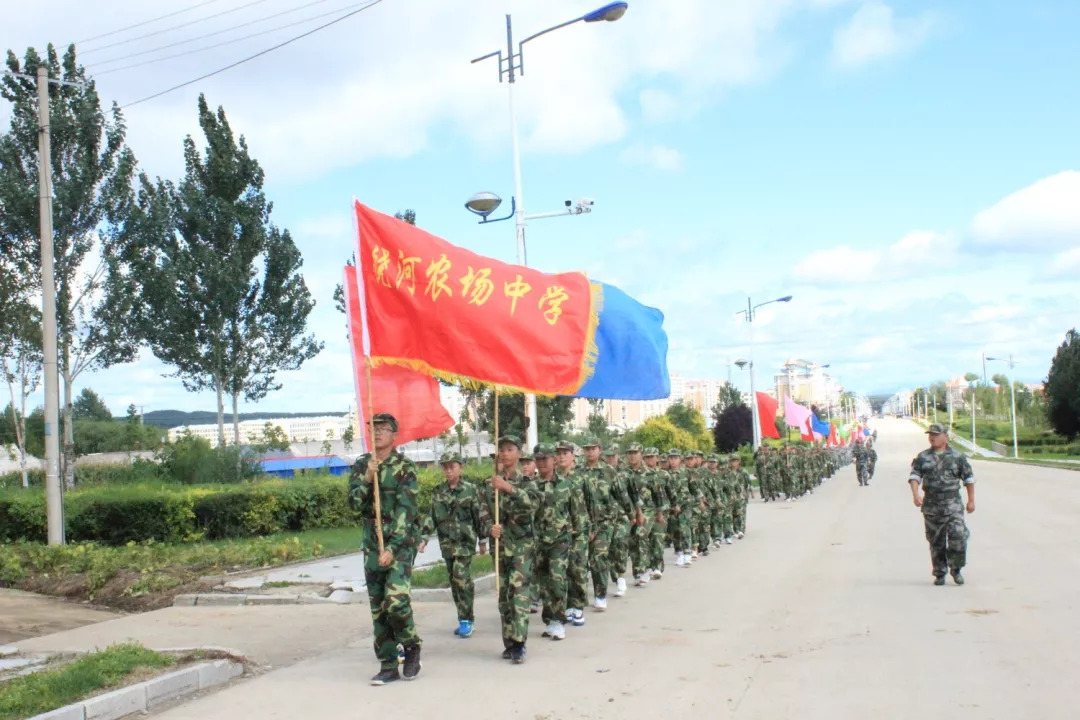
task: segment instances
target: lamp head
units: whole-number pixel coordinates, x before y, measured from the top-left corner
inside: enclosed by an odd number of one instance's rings
[[[628,8],[628,2],[612,2],[583,16],[584,22],[595,22],[604,21],[613,22],[619,20],[625,13]]]
[[[788,296],[782,297],[777,299],[777,302],[790,302],[793,298],[794,297],[790,295]]]
[[[469,198],[465,205],[468,210],[480,216],[485,219],[501,205],[502,200],[497,194],[490,192],[478,192]]]
[[[745,366],[749,364],[749,361],[742,359],[738,359],[740,360],[736,360],[734,364],[738,366],[741,369],[745,367]]]

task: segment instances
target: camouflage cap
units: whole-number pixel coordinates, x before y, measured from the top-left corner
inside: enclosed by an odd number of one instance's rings
[[[556,447],[554,443],[542,442],[535,445],[533,451],[533,457],[538,458],[544,457],[546,458],[554,456],[556,452]]]
[[[626,452],[628,453],[642,452],[643,450],[641,443],[631,443],[627,448]]]
[[[596,447],[600,447],[601,445],[597,439],[592,436],[585,436],[580,444],[582,448]]]
[[[684,456],[681,451],[675,448],[673,448],[668,451],[667,456],[670,457],[678,457],[680,458]]]
[[[439,460],[440,465],[454,463],[463,464],[460,454],[450,451],[443,453]]]
[[[620,455],[620,451],[617,446],[612,445],[605,449],[604,454],[606,456]]]
[[[566,440],[559,440],[555,445],[556,451],[569,451],[573,452],[575,448],[573,444]]]
[[[522,442],[520,438],[514,435],[507,434],[499,437],[498,442],[499,447],[504,443],[511,443],[516,446],[520,450],[522,447]]]
[[[372,421],[372,425],[384,424],[389,425],[393,432],[397,432],[399,427],[396,418],[392,415],[388,413],[378,413],[373,416]]]
[[[649,447],[644,449],[643,454],[644,457],[655,457],[660,455],[659,450],[655,447]]]
[[[947,434],[947,431],[943,425],[939,423],[932,423],[926,432],[928,434]]]
[[[703,452],[698,450],[695,450],[691,452],[691,456],[704,458],[704,454]]]
[[[534,462],[535,460],[534,456],[531,452],[523,451],[520,456],[519,459],[520,462]]]
[[[727,460],[730,462],[741,462],[741,457],[738,453],[733,453],[727,456]]]
[[[706,461],[710,463],[715,463],[720,461],[720,455],[713,453],[706,456]]]

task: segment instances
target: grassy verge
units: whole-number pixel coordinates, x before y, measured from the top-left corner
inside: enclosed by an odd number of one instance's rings
[[[176,594],[209,590],[199,577],[250,568],[272,567],[299,561],[356,551],[359,544],[359,530],[355,528],[315,530],[292,534],[279,534],[256,539],[223,541],[172,545],[151,542],[114,547],[86,543],[52,547],[37,543],[18,542],[0,545],[0,585],[98,603],[131,611],[151,610],[169,605]]]
[[[1020,459],[1004,458],[997,458],[975,457],[981,461],[999,463],[1023,465],[1029,465],[1076,471],[1080,473],[1080,463],[1027,458],[1021,457]]]
[[[46,670],[10,680],[0,685],[0,720],[16,720],[41,714],[81,700],[99,691],[121,686],[136,673],[147,668],[163,668],[175,664],[175,658],[155,652],[138,645],[117,645],[102,651],[89,654],[54,670]]]
[[[432,567],[414,571],[412,578],[412,587],[424,589],[449,587],[449,577],[445,564],[441,563]],[[471,565],[472,575],[474,579],[480,576],[492,573],[494,569],[493,560],[490,554],[482,556],[477,555],[473,559]]]

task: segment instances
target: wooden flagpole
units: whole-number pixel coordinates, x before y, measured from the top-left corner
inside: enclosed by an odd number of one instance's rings
[[[374,422],[371,371],[371,361],[370,356],[365,356],[366,382],[366,391],[368,402],[368,421],[371,444],[370,449],[374,472],[373,488],[375,524],[380,556],[384,550],[384,541],[382,525],[379,485],[379,460],[375,444],[375,426]]]
[[[499,390],[497,385],[494,390],[494,426],[495,452],[494,466],[498,471],[499,427]],[[497,598],[500,591],[500,537],[494,538],[494,545],[495,553],[494,562],[496,593]],[[493,487],[494,497],[494,524],[500,525],[500,492]]]

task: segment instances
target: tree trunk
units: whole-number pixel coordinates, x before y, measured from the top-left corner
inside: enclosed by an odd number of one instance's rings
[[[74,472],[75,464],[74,434],[73,430],[72,379],[68,371],[68,354],[65,348],[63,360],[64,366],[62,371],[64,378],[64,394],[63,413],[64,435],[63,451],[64,481],[67,489],[73,489],[75,484]]]
[[[23,488],[29,487],[25,448],[25,433],[26,375],[22,362],[16,363],[16,369],[20,379],[21,409],[16,407],[13,377],[8,372],[6,361],[0,360],[0,371],[9,379],[8,384],[13,417],[12,419],[16,437],[16,443],[20,453],[21,484]]]
[[[218,438],[219,448],[225,445],[224,420],[224,405],[222,385],[221,380],[219,375],[215,375],[214,379],[217,401],[217,412]]]
[[[470,399],[470,404],[473,415],[473,425],[477,456],[477,463],[481,463],[481,448],[478,424],[478,410],[475,397]]]
[[[238,397],[239,393],[235,392],[232,395],[233,434],[234,443],[239,449],[240,445],[239,423],[238,416]]]

